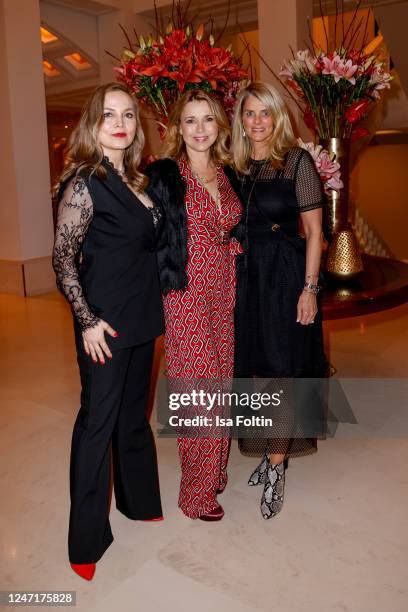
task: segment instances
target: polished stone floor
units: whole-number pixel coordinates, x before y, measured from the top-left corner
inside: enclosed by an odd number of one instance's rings
[[[144,612],[253,612],[371,612],[375,610],[402,612],[408,609],[408,470],[408,440],[404,438],[330,439],[320,443],[318,454],[292,461],[287,474],[286,501],[282,513],[270,522],[262,519],[259,509],[260,489],[245,486],[254,461],[240,455],[234,442],[229,467],[230,482],[221,499],[227,515],[222,522],[212,524],[189,520],[177,509],[178,461],[175,439],[158,439],[159,466],[165,522],[145,524],[129,521],[112,506],[111,520],[115,541],[97,566],[96,576],[90,584],[78,578],[67,564],[66,539],[68,512],[68,467],[70,435],[78,404],[79,391],[69,312],[61,297],[57,293],[28,299],[0,295],[1,346],[0,477],[1,494],[0,513],[0,590],[76,590],[78,610],[89,612],[139,611]],[[331,360],[342,377],[408,377],[408,305],[376,315],[328,323],[325,332]]]

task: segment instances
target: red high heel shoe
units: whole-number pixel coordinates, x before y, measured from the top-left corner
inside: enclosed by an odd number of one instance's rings
[[[222,519],[224,515],[224,511],[221,505],[218,505],[216,508],[206,513],[201,515],[198,517],[200,520],[209,522],[218,521]]]
[[[164,519],[164,517],[162,516],[160,517],[158,517],[150,519],[144,519],[141,521],[146,522],[154,522],[163,521]]]
[[[76,564],[70,563],[71,567],[75,573],[79,574],[78,575],[86,580],[91,581],[95,573],[96,567],[96,563],[86,564]]]

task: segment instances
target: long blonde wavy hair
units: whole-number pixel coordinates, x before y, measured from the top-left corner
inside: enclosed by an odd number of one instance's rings
[[[173,106],[170,114],[166,133],[160,154],[162,158],[167,157],[177,160],[183,156],[187,156],[185,144],[180,129],[181,116],[184,108],[189,102],[196,101],[203,101],[207,102],[214,117],[219,130],[217,138],[211,148],[211,155],[212,161],[216,164],[227,165],[231,160],[231,156],[229,150],[229,144],[231,131],[228,119],[218,99],[199,89],[189,90],[180,97]]]
[[[245,101],[251,96],[256,97],[269,112],[273,120],[274,128],[268,143],[269,153],[268,157],[275,168],[282,168],[286,152],[295,145],[295,139],[290,119],[284,100],[276,89],[269,84],[261,81],[254,81],[245,87],[238,96],[234,112],[234,118],[232,126],[232,153],[234,166],[241,174],[249,174],[249,161],[252,151],[250,140],[245,134],[243,126],[243,116]]]
[[[147,183],[147,178],[138,169],[141,160],[141,156],[145,141],[143,130],[140,121],[139,108],[135,97],[131,95],[124,84],[113,82],[97,87],[87,101],[81,115],[80,120],[70,136],[65,157],[64,169],[53,188],[53,194],[57,195],[62,185],[70,178],[83,170],[88,170],[104,180],[107,174],[102,164],[104,155],[103,150],[98,141],[98,135],[100,127],[104,119],[104,105],[106,93],[120,91],[129,95],[136,120],[136,132],[134,140],[125,151],[124,160],[124,167],[127,180],[131,187],[138,191],[144,188]]]

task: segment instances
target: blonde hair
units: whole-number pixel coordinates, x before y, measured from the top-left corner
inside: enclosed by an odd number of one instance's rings
[[[243,120],[244,102],[251,96],[256,97],[270,113],[274,124],[274,128],[268,143],[269,151],[268,157],[275,167],[283,168],[285,155],[289,149],[295,146],[295,138],[287,109],[284,100],[274,87],[262,81],[254,81],[244,88],[238,96],[234,112],[234,118],[232,128],[232,145],[233,163],[238,172],[245,174],[249,174],[249,161],[252,150],[249,138],[244,135]]]
[[[125,175],[131,187],[138,191],[144,188],[147,183],[147,178],[138,169],[141,160],[141,156],[145,141],[143,130],[140,122],[139,109],[136,99],[130,93],[124,84],[112,82],[101,86],[94,90],[86,103],[79,121],[77,125],[70,136],[65,157],[64,168],[57,182],[53,188],[53,194],[57,195],[61,186],[70,178],[83,170],[89,170],[104,180],[107,175],[106,169],[101,165],[104,157],[103,149],[98,142],[98,135],[100,127],[104,119],[104,107],[106,94],[117,91],[125,92],[130,97],[136,121],[136,132],[134,140],[125,151],[124,160]]]
[[[186,148],[182,134],[180,134],[180,128],[181,116],[184,108],[189,102],[198,101],[203,101],[207,102],[214,117],[219,130],[217,138],[211,148],[211,156],[214,163],[225,165],[231,162],[231,157],[229,152],[230,126],[226,115],[219,100],[203,91],[196,88],[196,90],[189,90],[180,97],[174,105],[169,116],[168,124],[160,156],[163,158],[168,157],[177,160],[186,155]]]

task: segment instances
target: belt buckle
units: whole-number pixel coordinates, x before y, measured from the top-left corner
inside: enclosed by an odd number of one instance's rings
[[[271,226],[271,231],[275,232],[279,229],[280,225],[275,223]]]

